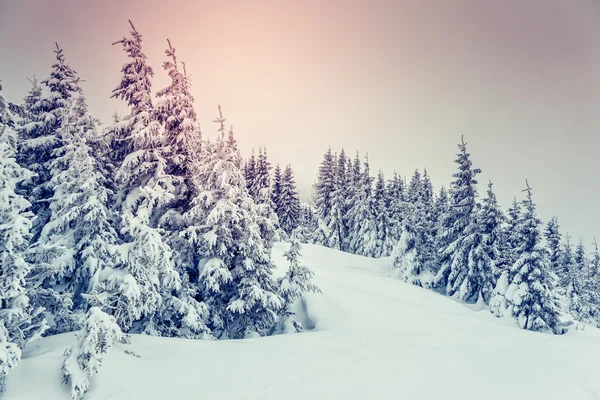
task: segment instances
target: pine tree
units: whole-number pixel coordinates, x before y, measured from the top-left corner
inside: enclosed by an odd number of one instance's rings
[[[255,194],[253,193],[254,183],[256,176],[256,158],[254,152],[254,148],[251,155],[245,163],[244,174],[248,191],[252,198],[255,198]]]
[[[194,99],[191,93],[191,81],[186,71],[185,63],[182,63],[183,71],[180,70],[174,48],[172,47],[171,42],[167,39],[169,47],[165,52],[169,59],[163,63],[163,67],[171,79],[171,83],[165,88],[156,93],[158,100],[154,111],[157,121],[163,125],[167,142],[169,146],[168,153],[172,169],[171,174],[185,176],[189,158],[193,155],[196,149],[193,140],[200,140],[200,132],[194,107]]]
[[[301,213],[301,208],[299,196],[296,188],[296,184],[294,178],[292,168],[288,165],[285,169],[283,174],[280,178],[279,186],[279,190],[277,210],[278,218],[282,229],[289,235],[300,225]]]
[[[407,282],[424,287],[430,287],[435,275],[435,241],[433,235],[435,225],[432,218],[433,205],[431,197],[424,193],[424,181],[419,171],[415,170],[408,187],[407,200],[405,208],[405,215],[403,219],[402,234],[392,253],[393,263],[395,269],[394,275]]]
[[[261,148],[256,162],[255,171],[255,176],[250,191],[253,195],[253,199],[256,204],[260,218],[258,222],[260,227],[262,237],[266,240],[265,244],[270,249],[274,241],[279,240],[278,230],[280,229],[278,218],[274,210],[275,208],[271,195],[271,186],[270,171],[272,168],[268,158],[266,149]]]
[[[558,326],[559,310],[558,302],[553,291],[552,278],[548,257],[547,250],[542,244],[541,223],[536,214],[535,205],[532,200],[531,191],[528,184],[527,190],[527,196],[523,203],[524,212],[519,219],[516,229],[516,237],[521,245],[516,248],[517,261],[506,271],[501,276],[497,283],[490,305],[490,311],[497,316],[512,315],[522,329],[537,331],[549,330],[555,333],[562,333]]]
[[[315,196],[315,207],[319,222],[313,238],[315,243],[327,246],[332,235],[328,225],[331,212],[333,205],[333,196],[336,188],[335,179],[335,158],[330,147],[325,154],[319,170],[317,181],[314,186]]]
[[[53,317],[54,323],[50,332],[59,333],[70,331],[78,327],[80,322],[72,312],[81,314],[86,312],[88,305],[82,296],[89,292],[103,269],[113,267],[113,247],[118,243],[117,234],[112,225],[113,218],[107,207],[109,193],[102,184],[104,179],[99,172],[99,168],[84,137],[84,128],[74,100],[71,100],[65,115],[61,117],[62,125],[58,132],[63,145],[54,151],[51,167],[51,178],[50,182],[54,195],[49,201],[50,218],[42,229],[38,240],[30,251],[30,257],[34,263],[32,274],[36,281],[37,290],[31,294],[34,304],[43,305]]]
[[[390,242],[391,236],[390,237],[391,224],[389,218],[385,181],[382,171],[379,171],[377,179],[375,183],[373,194],[373,203],[374,217],[376,225],[376,235],[375,250],[373,256],[376,258],[390,256],[394,243]]]
[[[371,257],[375,254],[376,230],[376,224],[373,213],[372,202],[372,183],[373,179],[370,175],[370,170],[368,157],[366,157],[357,183],[354,203],[353,208],[348,211],[348,220],[350,221],[349,230],[351,236],[349,249],[350,253]]]
[[[282,186],[282,173],[281,168],[279,164],[277,164],[274,171],[273,182],[271,190],[271,199],[274,206],[274,210],[277,214],[281,223],[283,228],[283,224],[281,222],[280,211],[279,209],[282,202],[281,198]]]
[[[62,366],[63,376],[63,382],[71,385],[71,399],[76,400],[81,399],[88,389],[90,384],[90,378],[97,373],[102,364],[104,356],[115,342],[128,343],[128,339],[121,331],[114,318],[107,314],[97,307],[92,307],[87,313],[85,323],[77,336],[77,343],[68,348],[65,354],[66,357]]]
[[[554,273],[558,276],[562,275],[562,265],[561,261],[563,256],[562,254],[561,243],[562,236],[559,230],[559,225],[557,217],[553,217],[547,224],[544,233],[549,253],[549,259],[551,268]]]
[[[477,186],[476,175],[482,171],[473,167],[464,139],[459,146],[459,153],[455,162],[458,166],[458,171],[453,175],[455,179],[452,183],[452,195],[449,209],[442,219],[442,230],[439,243],[441,247],[439,251],[440,257],[439,261],[440,269],[437,274],[434,282],[436,286],[449,295],[454,295],[462,285],[467,274],[466,266],[461,259],[463,254],[459,244],[468,235],[467,228],[471,232],[477,231],[475,227],[470,227],[473,214],[476,207]]]
[[[521,204],[517,202],[516,198],[513,198],[513,202],[511,206],[507,211],[508,220],[504,230],[504,235],[506,239],[507,247],[506,265],[511,266],[516,262],[518,257],[517,250],[520,245],[520,240],[517,234],[517,228],[521,215]]]
[[[181,179],[168,173],[174,169],[168,160],[168,142],[162,126],[154,117],[150,78],[154,75],[142,50],[142,37],[130,23],[132,27],[131,36],[114,43],[121,44],[131,60],[122,67],[123,76],[119,85],[113,92],[113,96],[126,101],[131,110],[120,125],[119,135],[112,141],[115,154],[122,154],[122,161],[116,173],[116,180],[119,191],[116,203],[120,217],[120,238],[124,243],[118,247],[118,268],[122,273],[109,276],[104,286],[104,294],[110,293],[112,312],[123,331],[129,331],[136,323],[135,330],[155,335],[173,335],[173,313],[162,309],[165,305],[173,306],[175,301],[172,294],[182,289],[182,278],[175,268],[172,250],[168,243],[168,234],[158,226],[165,210],[171,206]]]
[[[301,322],[294,319],[294,313],[291,309],[296,301],[304,301],[306,293],[321,293],[320,289],[312,282],[314,274],[308,267],[300,263],[300,242],[296,234],[292,235],[289,249],[283,254],[290,264],[286,275],[279,279],[279,291],[281,296],[284,301],[283,312],[277,327],[276,331],[283,333],[293,333],[302,331],[304,327]]]
[[[19,163],[35,174],[32,178],[23,183],[23,193],[32,204],[32,211],[36,216],[32,230],[33,236],[33,241],[37,240],[39,233],[50,217],[47,200],[51,198],[53,194],[50,182],[51,176],[51,165],[54,158],[53,152],[62,145],[59,129],[62,124],[62,118],[66,113],[66,108],[73,97],[80,93],[81,89],[78,84],[79,80],[78,74],[66,64],[63,50],[56,44],[56,61],[52,66],[49,77],[41,82],[50,90],[47,96],[38,97],[39,89],[35,83],[27,100],[27,117],[19,128]],[[29,103],[39,98],[34,104]]]
[[[45,329],[45,322],[41,317],[42,310],[33,308],[29,301],[30,282],[28,278],[31,266],[25,261],[24,254],[29,244],[32,214],[28,210],[31,205],[25,198],[17,193],[18,184],[32,176],[31,172],[21,167],[16,161],[16,133],[14,129],[14,118],[2,93],[2,86],[0,80],[0,307],[0,397],[3,392],[5,375],[20,359],[21,351],[27,344],[41,335]]]
[[[182,234],[192,248],[198,261],[198,285],[209,312],[209,326],[217,337],[241,338],[249,336],[268,334],[277,321],[277,316],[283,305],[283,300],[277,295],[276,284],[272,277],[273,264],[270,259],[270,251],[265,239],[261,237],[259,224],[261,217],[246,187],[238,152],[227,142],[220,138],[216,143],[207,143],[206,158],[198,167],[195,180],[196,194],[191,207],[183,216],[189,226]]]
[[[387,236],[393,251],[393,249],[400,239],[402,232],[402,225],[403,221],[406,216],[406,212],[407,206],[405,202],[404,182],[395,171],[393,178],[388,182],[386,190],[386,206],[388,213],[389,223],[389,227]]]

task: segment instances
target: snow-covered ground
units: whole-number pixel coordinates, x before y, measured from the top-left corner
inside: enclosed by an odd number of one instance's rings
[[[315,282],[323,289],[323,295],[311,295],[307,300],[307,315],[315,330],[299,334],[233,341],[210,342],[160,338],[134,335],[130,346],[119,345],[111,349],[98,375],[94,377],[86,399],[91,400],[251,399],[302,400],[309,399],[486,399],[600,399],[600,331],[590,327],[561,336],[519,330],[511,320],[496,319],[486,311],[477,311],[453,300],[387,277],[390,259],[375,260],[342,253],[318,246],[304,245],[303,260],[316,272]],[[73,339],[72,333],[44,339],[32,344],[19,365],[7,378],[7,399],[57,400],[69,398],[69,389],[61,383],[61,367],[64,351]],[[282,256],[286,244],[278,244],[274,251],[275,260],[282,273],[287,266]]]

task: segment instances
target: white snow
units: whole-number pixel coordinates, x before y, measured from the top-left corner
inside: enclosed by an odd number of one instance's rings
[[[307,295],[305,322],[316,329],[298,334],[227,341],[195,341],[133,335],[131,345],[116,344],[108,353],[98,374],[93,377],[85,400],[161,400],[199,398],[204,399],[260,400],[333,399],[477,399],[600,399],[600,331],[591,327],[558,336],[519,330],[514,319],[497,319],[487,310],[477,311],[457,301],[388,277],[391,260],[387,258],[377,260],[360,257],[313,245],[303,245],[303,263],[315,269],[315,282],[323,291],[322,295]],[[60,384],[64,350],[76,341],[73,333],[35,341],[24,352],[22,361],[7,377],[7,400],[69,399],[69,387]],[[281,243],[274,248],[274,258],[281,276],[288,266],[282,255],[287,245]]]

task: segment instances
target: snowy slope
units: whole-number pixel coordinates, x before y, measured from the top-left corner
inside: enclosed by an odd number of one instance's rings
[[[325,294],[309,296],[308,317],[316,327],[312,332],[246,340],[213,342],[133,336],[131,345],[112,348],[98,376],[94,376],[87,400],[145,400],[190,399],[352,399],[600,399],[600,331],[590,328],[558,336],[519,330],[511,320],[498,320],[485,311],[476,311],[450,299],[387,277],[389,259],[375,260],[342,253],[316,246],[304,245],[304,261],[316,272],[316,282]],[[31,345],[20,364],[8,377],[7,400],[34,399],[56,400],[70,398],[67,386],[60,386],[62,355],[73,336],[69,334],[40,340]],[[286,244],[279,244],[273,252],[282,274],[286,267],[282,254]],[[140,356],[125,354],[123,350],[129,350]]]

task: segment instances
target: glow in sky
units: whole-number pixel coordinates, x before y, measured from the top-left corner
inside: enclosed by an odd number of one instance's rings
[[[118,83],[125,56],[121,48],[110,44],[129,32],[128,19],[132,19],[145,41],[145,51],[156,71],[155,90],[166,86],[169,79],[161,68],[168,37],[193,78],[197,109],[204,134],[214,135],[217,104],[221,104],[228,121],[233,122],[244,156],[260,145],[266,146],[273,163],[292,164],[302,191],[306,195],[325,149],[369,152],[373,174],[381,167],[388,176],[395,170],[409,177],[415,168],[427,167],[436,187],[450,182],[457,142],[464,133],[475,164],[482,168],[480,194],[490,178],[505,208],[513,196],[521,197],[526,177],[531,182],[542,219],[558,214],[564,231],[591,243],[593,235],[600,233],[598,136],[600,132],[600,31],[598,3],[591,0],[432,1],[368,0],[148,1],[0,0],[0,73],[7,97],[15,102],[24,96],[29,86],[28,77],[45,77],[53,61],[55,40],[63,47],[68,63],[86,80],[84,87],[92,112],[107,122],[114,111],[125,112],[124,103],[110,98],[110,92]]]

